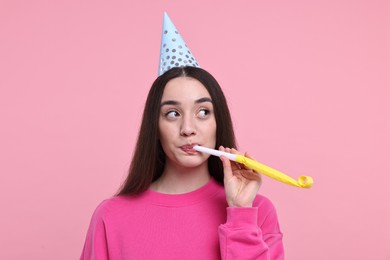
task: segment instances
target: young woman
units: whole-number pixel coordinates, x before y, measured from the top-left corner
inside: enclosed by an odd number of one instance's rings
[[[231,162],[225,157],[220,158],[197,152],[192,147],[196,144],[238,154],[229,110],[221,88],[213,76],[203,69],[192,67],[171,68],[155,80],[148,95],[138,139],[128,176],[117,195],[101,203],[96,209],[91,221],[81,259],[198,259],[284,259],[284,254],[281,234],[275,209],[270,201],[258,193],[261,183],[260,175],[239,164]]]

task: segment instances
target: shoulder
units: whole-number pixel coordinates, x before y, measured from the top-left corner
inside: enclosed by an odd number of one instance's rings
[[[274,205],[270,199],[262,195],[258,194],[257,194],[253,203],[253,206],[256,207],[264,209],[272,210],[276,210],[275,209]]]
[[[258,219],[260,223],[258,224],[263,225],[267,223],[271,223],[276,224],[278,221],[277,213],[276,209],[274,205],[270,199],[262,195],[258,194],[255,199],[253,204],[253,208],[254,207],[258,208]]]
[[[137,204],[137,200],[136,197],[126,196],[115,196],[110,198],[106,199],[99,203],[94,212],[93,216],[96,220],[96,218],[103,219],[107,218],[108,216],[112,216],[118,214],[120,214],[129,209],[129,205],[133,205],[133,206]]]

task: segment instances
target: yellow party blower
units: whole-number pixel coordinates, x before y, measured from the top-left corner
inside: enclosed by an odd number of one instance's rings
[[[233,161],[240,163],[253,170],[257,172],[261,173],[281,182],[294,186],[304,188],[310,188],[313,184],[313,179],[309,176],[301,176],[296,180],[283,173],[263,164],[239,154],[235,154],[224,152],[217,150],[196,145],[192,148],[197,151],[209,154],[216,156],[224,156]]]

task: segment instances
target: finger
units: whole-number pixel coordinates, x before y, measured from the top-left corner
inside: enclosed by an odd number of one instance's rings
[[[234,148],[232,148],[231,151],[231,153],[236,154],[238,154],[238,151]]]
[[[226,157],[224,156],[220,156],[221,161],[222,161],[224,172],[224,178],[227,179],[231,179],[229,178],[233,177],[233,173],[231,164],[230,160]]]
[[[260,173],[257,172],[245,166],[246,169],[248,169],[244,175],[245,178],[251,180],[255,180],[261,182],[262,180]],[[244,156],[249,158],[252,159],[254,158],[247,152],[246,153],[245,151]]]
[[[232,172],[237,171],[235,170],[239,170],[243,167],[238,163],[229,161],[229,162]],[[233,153],[234,148],[231,148],[220,146],[219,149],[221,151],[229,153]]]
[[[236,162],[237,163],[234,163],[237,167],[239,170],[244,169],[246,169],[245,165],[244,165],[240,163]],[[232,148],[231,151],[232,154],[239,154],[239,152],[234,148]]]
[[[255,159],[247,152],[245,152],[244,156],[250,158],[251,159]]]
[[[245,152],[244,155],[246,157],[254,160],[254,158],[247,152]],[[247,169],[251,169],[249,168],[248,167],[244,165],[244,167]]]
[[[241,170],[242,169],[242,165],[240,163],[234,162],[234,165],[238,168],[236,169]]]
[[[262,179],[260,174],[252,170],[243,170],[242,172],[241,170],[241,175],[246,179],[251,181],[255,181],[260,182],[262,181]]]

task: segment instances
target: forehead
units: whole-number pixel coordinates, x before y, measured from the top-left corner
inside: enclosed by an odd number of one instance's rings
[[[171,80],[166,84],[162,98],[162,101],[169,100],[183,100],[181,101],[190,100],[196,100],[200,98],[206,97],[210,97],[210,95],[206,88],[202,83],[195,79],[190,77],[179,77]]]

